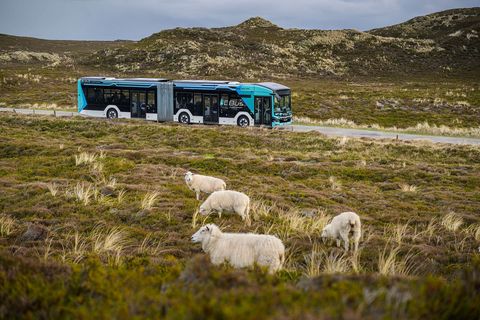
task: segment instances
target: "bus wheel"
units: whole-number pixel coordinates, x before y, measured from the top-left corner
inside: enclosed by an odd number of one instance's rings
[[[107,111],[107,118],[112,119],[114,119],[118,118],[118,114],[116,110],[112,108]]]
[[[249,126],[249,120],[246,116],[242,115],[244,116],[240,116],[237,121],[238,126],[242,127],[246,127]]]
[[[190,118],[188,114],[184,112],[183,112],[179,115],[178,120],[179,122],[185,124],[189,124],[190,122]]]

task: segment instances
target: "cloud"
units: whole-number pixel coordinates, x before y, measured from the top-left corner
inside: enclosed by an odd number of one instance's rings
[[[457,7],[471,7],[478,4],[477,0],[353,0],[242,0],[221,2],[214,0],[185,0],[177,1],[155,0],[39,0],[0,0],[0,32],[5,33],[55,39],[139,39],[164,29],[179,27],[216,27],[234,25],[252,16],[262,16],[281,26],[290,28],[335,29],[353,28],[363,30],[398,23],[420,15]]]

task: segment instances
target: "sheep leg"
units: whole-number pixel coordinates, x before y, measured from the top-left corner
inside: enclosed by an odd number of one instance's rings
[[[346,230],[346,232],[344,231],[340,232],[340,236],[344,242],[344,245],[345,251],[348,251],[349,247],[349,241],[348,236],[349,230]]]
[[[358,250],[359,242],[359,241],[361,237],[361,233],[357,231],[354,231],[354,236],[353,234],[354,242],[354,250],[356,251]]]
[[[222,212],[222,210],[218,210],[218,214],[219,218],[221,218]]]
[[[196,191],[196,199],[197,201],[200,200],[200,191]]]
[[[336,241],[336,246],[339,247],[340,247],[340,242],[341,240],[337,238]]]

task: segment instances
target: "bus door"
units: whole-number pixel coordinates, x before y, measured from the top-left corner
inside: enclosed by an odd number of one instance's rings
[[[266,125],[271,126],[272,120],[272,118],[271,97],[255,97],[254,106],[254,121],[255,125]]]
[[[139,91],[131,90],[131,97],[130,101],[131,111],[131,118],[146,118],[147,100],[146,101],[147,96],[145,91]]]
[[[218,123],[219,119],[219,110],[218,95],[214,95],[206,94],[203,96],[204,108],[204,113],[203,115],[204,123]]]

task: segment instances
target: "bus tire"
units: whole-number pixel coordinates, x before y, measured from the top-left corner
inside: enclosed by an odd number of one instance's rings
[[[178,117],[178,122],[184,124],[189,124],[190,122],[190,117],[187,112],[182,112]]]
[[[248,127],[250,125],[249,120],[245,115],[240,116],[237,120],[237,125],[241,127]]]
[[[107,110],[106,115],[108,119],[114,119],[118,118],[118,113],[115,109],[111,108]]]

